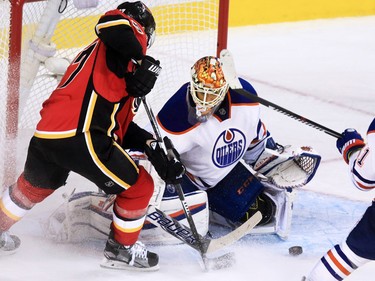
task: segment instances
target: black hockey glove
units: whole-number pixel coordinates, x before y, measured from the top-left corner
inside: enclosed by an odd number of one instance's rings
[[[129,95],[135,97],[141,97],[147,95],[153,88],[159,74],[161,70],[160,62],[149,56],[145,56],[142,61],[142,62],[134,72],[129,74],[125,76],[126,84],[126,89]]]
[[[168,184],[176,184],[180,183],[183,176],[185,172],[185,168],[183,164],[182,164],[180,160],[174,157],[169,160],[167,156],[156,140],[150,143],[150,146],[146,145],[145,149],[145,153],[157,172],[160,177]]]

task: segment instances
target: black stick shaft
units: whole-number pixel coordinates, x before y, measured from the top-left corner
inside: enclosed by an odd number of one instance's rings
[[[315,122],[295,113],[282,107],[264,99],[259,97],[259,96],[252,94],[247,91],[243,89],[230,89],[254,101],[261,103],[261,104],[274,110],[282,113],[298,121],[303,123],[316,129],[324,132],[336,138],[341,138],[342,136],[341,134],[335,131]]]
[[[202,257],[204,262],[205,262],[205,251],[204,246],[201,240],[200,239],[199,234],[198,232],[188,205],[185,199],[185,197],[182,188],[180,184],[174,184],[175,187],[179,196],[182,206],[184,212],[188,222],[191,230],[195,238],[198,242],[199,247],[199,251]],[[158,127],[156,121],[156,119],[151,109],[147,104],[145,97],[141,97],[142,101],[144,105],[145,109],[154,131],[156,137],[159,142],[163,143],[161,135]],[[165,150],[165,146],[164,144],[164,148]]]

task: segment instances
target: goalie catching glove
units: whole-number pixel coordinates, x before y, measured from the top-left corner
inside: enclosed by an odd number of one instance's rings
[[[252,165],[254,170],[266,176],[274,186],[282,188],[294,188],[304,186],[313,178],[320,163],[321,157],[310,146],[294,147],[289,145],[285,146],[277,145],[277,149],[273,149],[265,148],[254,164]]]
[[[153,88],[158,76],[160,73],[161,69],[160,65],[160,61],[156,60],[150,56],[145,56],[142,61],[142,62],[133,73],[129,74],[125,77],[126,83],[126,89],[130,96],[137,97],[141,97],[147,95]]]
[[[162,179],[168,184],[176,184],[180,183],[183,176],[185,172],[185,166],[180,162],[179,155],[175,149],[173,149],[173,155],[168,152],[168,157],[158,142],[155,140],[145,147],[145,152],[148,158],[154,167],[161,179]],[[168,142],[169,139],[166,137],[164,137],[164,142]]]

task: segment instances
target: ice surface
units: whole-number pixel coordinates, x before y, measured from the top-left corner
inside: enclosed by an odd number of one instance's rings
[[[199,264],[200,256],[186,245],[150,247],[160,255],[160,271],[153,273],[143,273],[103,269],[99,267],[105,240],[78,244],[57,244],[44,238],[41,225],[62,201],[61,194],[74,188],[78,190],[95,189],[91,184],[75,175],[70,177],[67,185],[35,208],[20,222],[12,228],[12,232],[20,236],[22,244],[17,254],[0,258],[0,281],[27,280],[32,281],[135,280],[139,281],[146,280],[203,280],[300,281],[302,275],[307,273],[326,250],[343,239],[359,219],[373,198],[375,193],[356,190],[349,180],[346,167],[335,147],[335,138],[266,108],[262,108],[262,118],[278,143],[282,144],[311,145],[323,156],[321,166],[312,182],[298,194],[295,204],[291,234],[286,242],[273,235],[247,236],[224,251],[235,251],[237,263],[231,268],[218,271],[203,272]],[[233,54],[239,75],[250,81],[262,97],[341,133],[346,127],[354,127],[364,134],[375,113],[375,16],[365,17],[323,20],[244,27],[230,29],[228,47]],[[375,269],[373,262],[354,272],[347,280],[356,281],[373,280]],[[288,247],[299,244],[305,250],[301,256],[293,257],[288,255]],[[20,150],[23,158],[27,147]]]

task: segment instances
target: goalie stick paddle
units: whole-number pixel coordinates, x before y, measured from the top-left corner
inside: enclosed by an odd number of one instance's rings
[[[290,117],[296,120],[332,136],[336,138],[341,138],[342,134],[339,133],[322,125],[304,117],[293,112],[258,96],[250,93],[244,89],[243,89],[241,84],[236,73],[233,58],[231,54],[228,50],[222,50],[220,54],[220,58],[223,64],[223,69],[225,77],[229,84],[231,89],[239,94],[244,96],[250,99],[274,110]]]
[[[201,248],[198,242],[200,242],[202,246],[204,254],[211,254],[235,242],[251,231],[259,222],[262,218],[262,214],[258,211],[248,220],[239,227],[225,235],[221,237],[213,239],[204,237],[197,233],[197,237],[193,235],[193,231],[188,227],[182,224],[177,220],[169,216],[159,209],[151,205],[148,210],[147,216],[147,220],[154,225],[159,227],[170,234],[199,252]]]
[[[165,231],[189,246],[201,253],[204,269],[207,271],[211,269],[213,270],[217,270],[230,267],[235,263],[234,253],[230,252],[216,257],[207,258],[206,254],[212,253],[232,244],[251,231],[259,222],[262,218],[262,214],[258,211],[248,220],[238,228],[231,232],[217,239],[209,239],[202,236],[198,233],[199,242],[194,235],[192,230],[153,206],[149,206],[147,217],[147,220],[151,223],[161,228]],[[204,254],[200,252],[203,246]]]

